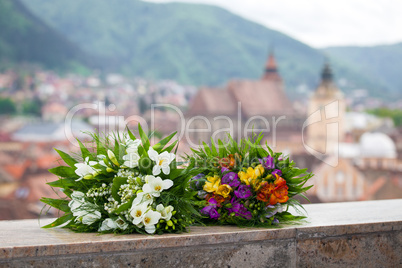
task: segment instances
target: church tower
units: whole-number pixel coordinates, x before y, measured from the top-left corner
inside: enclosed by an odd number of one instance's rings
[[[342,92],[337,87],[333,81],[333,77],[332,70],[327,62],[324,66],[321,76],[321,82],[311,98],[309,102],[308,110],[307,137],[307,145],[312,149],[323,154],[333,154],[338,148],[338,144],[343,141],[345,136],[344,129],[344,118],[346,107],[344,96]]]
[[[281,82],[282,80],[278,72],[276,61],[274,55],[275,54],[271,51],[269,55],[268,59],[266,63],[264,73],[262,79],[263,80],[267,80]]]

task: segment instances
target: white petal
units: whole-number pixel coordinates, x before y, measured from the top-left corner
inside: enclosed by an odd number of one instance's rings
[[[151,220],[149,223],[150,225],[154,225],[154,224],[158,223],[158,222],[161,217],[161,213],[158,213],[160,212],[149,210],[151,211],[148,211],[146,215],[150,216]]]
[[[138,218],[134,218],[133,223],[134,225],[138,225],[142,220],[142,217],[136,217]]]
[[[155,177],[156,176],[160,174],[161,173],[161,169],[160,166],[156,165],[153,167],[152,173]]]
[[[142,192],[136,195],[138,196],[133,200],[132,207],[134,207],[136,205],[140,204],[143,198],[143,195],[146,193]]]
[[[172,180],[168,179],[164,180],[162,183],[163,187],[163,191],[164,190],[168,189],[173,186],[173,184],[174,184]]]
[[[142,188],[143,192],[145,193],[149,193],[153,192],[153,190],[150,184],[144,184]]]
[[[153,234],[155,231],[156,230],[155,225],[147,225],[149,226],[145,226],[145,231],[150,234]]]
[[[163,210],[164,210],[164,208],[163,204],[160,204],[156,206],[156,210],[159,212]]]
[[[156,161],[157,161],[158,155],[158,154],[151,146],[148,151],[148,155],[151,160]]]
[[[162,170],[165,175],[169,175],[170,173],[170,166],[165,166],[167,167],[162,167]]]

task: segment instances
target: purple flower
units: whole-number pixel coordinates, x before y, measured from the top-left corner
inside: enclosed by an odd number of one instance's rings
[[[209,217],[212,219],[217,220],[219,219],[220,215],[216,209],[214,208],[212,208],[209,213]]]
[[[280,221],[276,218],[274,218],[274,221],[273,219],[272,224],[278,224],[279,222]]]
[[[231,202],[232,206],[231,208],[228,208],[229,213],[235,213],[235,216],[240,216],[249,220],[250,218],[251,220],[252,216],[251,212],[246,209],[246,207],[237,200],[234,199],[236,198],[232,198]]]
[[[209,204],[212,204],[210,205],[205,207],[199,211],[203,214],[208,216],[212,219],[213,219],[217,220],[220,216],[220,215],[216,209],[217,203],[217,201],[213,198],[212,198],[208,200]]]
[[[251,190],[251,186],[249,185],[247,185],[241,184],[238,189],[234,191],[235,194],[237,198],[241,199],[245,199],[249,198],[252,194]]]
[[[195,176],[190,179],[190,189],[195,190],[201,190],[203,186],[201,183],[200,179],[204,178],[205,176],[205,175],[201,173]]]
[[[221,169],[221,173],[223,173],[228,171],[230,170],[226,167],[222,167]]]
[[[222,181],[222,184],[228,184],[231,188],[235,188],[239,186],[240,185],[240,181],[239,181],[237,173],[233,172],[230,172],[226,174],[222,177],[221,183]]]
[[[282,171],[278,169],[276,169],[270,174],[274,175],[277,174],[278,176],[282,176]]]
[[[261,159],[259,159],[259,161],[264,168],[267,169],[273,169],[275,166],[274,162],[274,158],[272,156],[269,156],[265,157]]]

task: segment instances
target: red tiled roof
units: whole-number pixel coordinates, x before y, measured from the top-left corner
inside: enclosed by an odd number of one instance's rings
[[[287,97],[284,91],[282,83],[268,80],[259,80],[255,81],[247,80],[242,80],[240,81],[232,81],[228,87],[230,92],[233,94],[234,98],[237,102],[241,102],[242,112],[248,117],[259,115],[263,116],[272,115],[286,115],[293,114],[292,104]]]

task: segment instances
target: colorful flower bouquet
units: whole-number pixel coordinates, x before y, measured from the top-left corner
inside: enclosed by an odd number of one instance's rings
[[[64,212],[65,214],[43,228],[48,228],[62,225],[78,232],[91,232],[96,231],[104,233],[112,232],[117,233],[156,233],[185,231],[186,226],[192,223],[192,216],[198,212],[194,209],[192,198],[194,194],[186,188],[190,176],[186,169],[181,169],[176,166],[175,154],[171,153],[177,142],[167,145],[175,133],[161,140],[152,147],[148,138],[139,125],[140,140],[136,138],[129,130],[127,135],[106,138],[101,141],[98,135],[93,134],[93,148],[87,148],[79,141],[82,156],[75,158],[61,151],[56,150],[68,166],[61,166],[51,169],[50,172],[58,176],[59,180],[48,183],[51,187],[59,187],[66,197],[58,199],[42,198],[41,201]]]
[[[299,201],[293,197],[299,195],[307,199],[304,193],[313,186],[304,187],[305,183],[314,175],[306,170],[295,167],[295,163],[281,153],[275,153],[266,145],[267,151],[259,144],[263,137],[254,135],[252,139],[244,139],[238,144],[230,136],[226,145],[219,139],[217,147],[212,140],[211,147],[204,143],[198,150],[192,149],[193,155],[186,157],[200,173],[191,179],[189,186],[192,190],[198,191],[198,201],[199,210],[204,217],[206,223],[219,224],[235,224],[239,226],[271,226],[278,223],[289,222],[304,218],[304,216],[294,216],[286,210],[292,205],[298,211],[298,207],[302,207]]]

